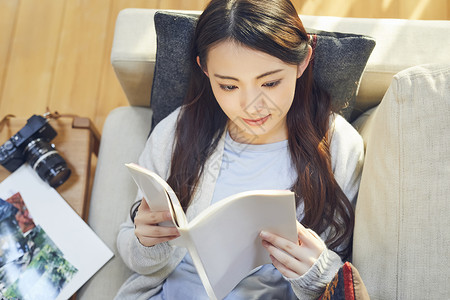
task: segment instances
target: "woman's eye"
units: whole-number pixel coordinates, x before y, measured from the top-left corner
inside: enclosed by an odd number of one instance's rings
[[[276,80],[278,81],[269,82],[262,85],[265,87],[267,87],[272,88],[278,85],[281,81],[282,80]]]
[[[236,86],[232,85],[220,85],[220,88],[225,91],[231,91],[237,88]]]

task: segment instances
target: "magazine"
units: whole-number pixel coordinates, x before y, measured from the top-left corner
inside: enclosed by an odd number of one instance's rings
[[[269,255],[263,246],[259,234],[263,230],[277,234],[296,243],[297,240],[295,197],[293,192],[286,190],[262,190],[239,193],[221,200],[204,210],[189,222],[174,191],[163,179],[153,172],[135,164],[126,164],[133,178],[143,194],[151,210],[158,211],[169,210],[172,215],[172,222],[164,226],[176,226],[181,236],[170,242],[175,245],[187,248],[207,293],[210,299],[222,299],[244,278],[253,270],[261,265],[271,263]]]
[[[40,300],[68,299],[113,256],[112,252],[96,235],[59,194],[56,190],[40,179],[35,171],[29,165],[25,164],[0,183],[0,298],[15,299]]]

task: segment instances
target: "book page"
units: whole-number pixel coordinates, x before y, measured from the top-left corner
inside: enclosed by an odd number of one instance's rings
[[[270,190],[240,193],[222,200],[206,209],[189,224],[190,237],[195,245],[200,262],[193,255],[193,260],[197,268],[203,268],[209,280],[201,280],[207,289],[212,289],[217,299],[222,299],[245,277],[255,268],[264,264],[271,263],[269,255],[263,246],[259,233],[263,230],[277,234],[297,243],[295,198],[293,193],[289,191],[278,191]]]
[[[164,180],[155,173],[134,163],[126,164],[126,165],[136,183],[142,192],[151,210],[156,211],[162,211],[169,210],[172,215],[172,222],[162,222],[160,226],[172,226],[183,227],[187,225],[187,220],[183,210],[175,193],[165,180]]]

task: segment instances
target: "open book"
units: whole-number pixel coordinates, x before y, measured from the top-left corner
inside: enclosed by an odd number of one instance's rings
[[[172,222],[168,224],[159,224],[165,226],[176,226],[181,236],[171,242],[171,243],[188,249],[202,282],[210,299],[222,299],[244,278],[255,268],[264,264],[271,263],[270,256],[262,245],[259,233],[263,230],[277,234],[294,242],[297,241],[295,200],[293,192],[285,190],[262,190],[239,193],[226,198],[208,207],[192,220],[188,221],[176,195],[170,186],[163,179],[153,172],[135,164],[126,164],[133,178],[143,194],[151,210],[157,211],[168,210],[172,213]]]

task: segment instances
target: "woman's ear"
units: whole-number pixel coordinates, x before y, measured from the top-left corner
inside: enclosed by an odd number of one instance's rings
[[[298,66],[297,74],[297,78],[299,78],[303,73],[308,66],[309,65],[312,54],[312,49],[310,45],[308,45],[307,48],[308,53],[307,54],[305,58]]]
[[[205,74],[208,78],[209,76],[209,75],[206,69],[203,68],[200,62],[200,59],[198,55],[196,58],[197,63],[200,68]]]

